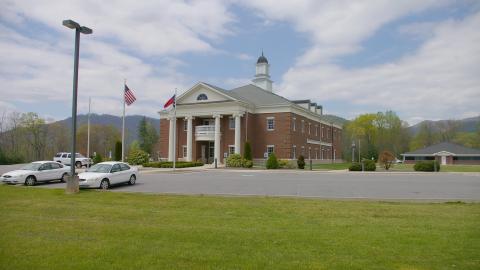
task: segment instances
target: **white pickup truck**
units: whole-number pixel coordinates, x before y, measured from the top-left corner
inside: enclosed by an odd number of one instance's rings
[[[75,160],[75,166],[78,168],[84,167],[82,166],[89,167],[93,163],[91,159],[84,156],[78,153],[76,153]],[[58,152],[52,160],[66,165],[70,165],[71,158],[71,154],[66,152]]]

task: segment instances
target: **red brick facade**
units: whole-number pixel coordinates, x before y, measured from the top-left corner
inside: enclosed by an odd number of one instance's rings
[[[249,140],[252,146],[253,159],[263,159],[268,145],[274,145],[274,151],[278,158],[285,159],[296,159],[300,154],[304,155],[306,159],[310,158],[319,162],[324,161],[330,161],[334,158],[338,161],[342,160],[341,151],[341,142],[342,130],[334,126],[314,121],[299,115],[288,112],[282,113],[271,113],[257,114],[245,113],[241,119],[241,154],[243,154],[245,141]],[[224,154],[229,152],[229,146],[234,146],[235,134],[235,129],[229,127],[229,115],[224,115],[221,119],[221,161],[223,164]],[[160,119],[160,136],[159,140],[160,150],[160,157],[165,160],[168,156],[169,120],[165,119]],[[184,128],[184,119],[177,119],[176,125],[177,129],[176,152],[176,157],[181,160],[184,156],[182,147],[187,145],[187,132]],[[195,136],[195,127],[201,125],[204,118],[197,118],[193,119],[193,143],[192,152],[193,160],[199,160],[201,157],[202,145],[208,149],[208,141],[196,141]],[[267,121],[270,117],[274,120],[274,126],[273,130],[267,130]],[[307,139],[312,141],[307,144]]]

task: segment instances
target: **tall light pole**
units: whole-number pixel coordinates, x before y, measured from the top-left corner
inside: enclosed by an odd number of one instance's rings
[[[80,33],[85,34],[90,34],[93,32],[90,28],[83,26],[72,20],[64,20],[62,24],[67,27],[71,29],[75,29],[75,41],[74,64],[73,89],[72,102],[72,135],[71,158],[70,165],[71,169],[70,172],[70,176],[67,181],[66,193],[77,193],[79,190],[79,184],[78,177],[75,173],[76,142],[76,120],[77,116],[78,76],[79,49],[80,41]]]
[[[352,146],[351,144],[352,152],[352,163],[356,162],[355,161],[354,158],[355,160],[355,142],[356,141],[352,140]]]

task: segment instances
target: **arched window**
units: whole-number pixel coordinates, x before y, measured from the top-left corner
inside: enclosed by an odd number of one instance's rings
[[[208,100],[208,99],[207,95],[202,93],[203,94],[199,94],[197,97],[197,99],[198,101],[203,100]]]

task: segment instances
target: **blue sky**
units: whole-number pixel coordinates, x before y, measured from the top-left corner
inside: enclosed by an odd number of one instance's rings
[[[85,113],[88,107],[88,97],[92,96],[94,112],[120,115],[123,78],[127,78],[127,83],[139,100],[128,109],[129,114],[141,114],[157,117],[156,113],[177,87],[181,93],[200,80],[228,89],[248,83],[253,78],[256,59],[263,50],[270,63],[275,92],[291,99],[310,99],[323,105],[326,112],[351,119],[362,113],[393,110],[411,124],[427,119],[457,119],[480,115],[480,45],[480,6],[478,1],[314,1],[304,0],[293,3],[274,1],[227,1],[207,0],[196,1],[118,1],[113,10],[108,3],[77,1],[0,1],[0,80],[4,89],[0,99],[0,111],[34,111],[47,118],[62,119],[70,115],[73,42],[73,32],[61,25],[63,19],[71,18],[94,29],[94,35],[82,36],[79,90],[79,113]]]

